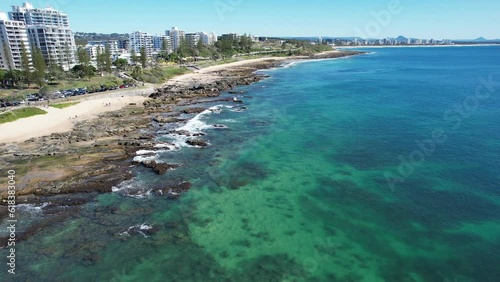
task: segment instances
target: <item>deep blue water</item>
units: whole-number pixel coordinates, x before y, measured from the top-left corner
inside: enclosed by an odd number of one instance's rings
[[[446,48],[391,48],[367,49],[371,54],[341,59],[293,63],[284,68],[263,71],[271,77],[255,84],[239,88],[253,98],[242,97],[248,110],[240,112],[232,105],[206,104],[221,108],[220,114],[201,114],[197,124],[211,145],[207,150],[186,147],[179,151],[160,153],[159,160],[185,165],[162,177],[141,168],[134,169],[138,176],[131,182],[121,186],[121,192],[101,196],[98,203],[86,206],[79,215],[42,232],[19,246],[21,278],[36,277],[42,281],[283,281],[499,281],[500,272],[500,47],[450,47]],[[192,189],[176,202],[149,194],[148,190],[182,180],[194,183]],[[144,223],[159,228],[158,233],[148,237],[138,235],[126,236],[122,234],[128,227]],[[202,128],[212,124],[226,124],[228,129]],[[159,140],[174,141],[168,134],[159,132]],[[128,197],[138,191],[143,197]]]

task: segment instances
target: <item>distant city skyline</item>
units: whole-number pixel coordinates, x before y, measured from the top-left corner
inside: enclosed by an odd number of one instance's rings
[[[144,2],[126,0],[116,1],[90,0],[78,3],[68,0],[28,1],[36,7],[43,8],[49,5],[68,14],[73,32],[130,33],[134,31],[142,31],[154,34],[162,34],[174,25],[186,31],[214,31],[219,34],[232,32],[252,34],[260,36],[321,36],[379,38],[403,36],[414,38],[455,39],[474,39],[480,37],[491,39],[500,39],[500,18],[498,14],[500,7],[500,1],[494,0],[471,1],[457,0],[443,0],[438,2],[431,0],[369,0],[354,4],[350,1],[344,0],[332,1],[328,0],[298,1],[189,0],[173,3],[156,0]],[[25,2],[7,0],[0,3],[0,12],[11,12],[11,5],[21,5]]]

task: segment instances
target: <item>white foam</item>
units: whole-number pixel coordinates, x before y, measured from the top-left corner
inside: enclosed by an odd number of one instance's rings
[[[153,161],[157,161],[158,159],[158,155],[148,156],[143,156],[139,155],[139,156],[134,157],[133,162],[142,163],[148,163]]]
[[[221,114],[224,108],[229,108],[230,110],[234,106],[217,105],[210,108],[198,114],[190,120],[184,125],[174,130],[175,131],[180,132],[184,131],[189,133],[193,135],[203,133],[203,130],[208,129],[213,129],[214,126],[208,124],[202,120],[205,116],[212,114]],[[183,135],[173,133],[168,135],[172,140],[173,146],[178,149],[185,147],[197,147],[195,146],[190,146],[185,142],[193,137],[189,136]]]
[[[175,146],[175,144],[174,144],[160,143],[162,144],[158,144],[153,147],[158,149],[167,148],[171,151],[175,151],[180,149],[180,148]]]
[[[134,187],[135,182],[135,178],[128,180],[121,183],[117,186],[113,186],[112,188],[112,192],[118,192],[130,189]]]
[[[158,151],[150,150],[140,150],[136,152],[136,155],[140,156],[141,155],[152,154],[156,154],[157,152]]]
[[[43,209],[43,208],[47,207],[50,203],[43,203],[43,204],[39,206],[32,204],[20,204],[16,205],[16,209],[26,211],[33,215],[39,214],[42,213]]]
[[[112,192],[117,193],[118,193],[124,196],[133,198],[138,199],[148,198],[152,196],[152,189],[149,189],[137,182],[137,179],[134,178],[123,182],[116,186],[112,187]]]
[[[145,224],[147,223],[143,223],[143,224],[131,226],[125,231],[118,234],[120,236],[125,236],[129,237],[131,236],[129,232],[133,231],[134,230],[138,233],[142,235],[146,238],[148,238],[148,236],[142,231],[150,230],[154,228],[150,225]]]

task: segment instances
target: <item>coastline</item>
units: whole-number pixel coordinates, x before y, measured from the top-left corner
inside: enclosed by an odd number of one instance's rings
[[[195,107],[204,100],[240,103],[240,101],[225,98],[217,100],[220,94],[240,85],[248,85],[267,77],[254,73],[258,70],[278,67],[286,61],[297,60],[331,59],[364,54],[364,52],[348,51],[335,51],[316,55],[312,57],[276,57],[256,59],[210,67],[172,79],[153,92],[147,99],[134,102],[124,101],[121,108],[115,111],[91,113],[98,118],[90,118],[74,124],[72,130],[61,133],[53,133],[47,136],[32,138],[24,142],[4,144],[0,152],[0,164],[4,167],[17,170],[18,175],[23,175],[18,181],[17,204],[29,204],[43,207],[44,212],[50,215],[40,222],[24,230],[19,238],[25,239],[36,233],[42,228],[50,225],[78,212],[78,206],[94,200],[98,194],[112,192],[112,188],[123,182],[132,178],[131,166],[144,166],[159,174],[166,174],[174,165],[151,162],[133,161],[139,151],[155,151],[158,147],[172,145],[160,143],[155,140],[157,130],[167,124],[176,123],[182,124],[187,121],[180,118],[181,113],[194,115],[208,109]],[[173,199],[190,188],[190,183],[186,181],[174,187],[163,187],[159,193],[175,191]],[[0,190],[0,218],[4,219],[6,215],[6,190]],[[4,246],[5,238],[0,238],[0,246]],[[189,136],[190,132],[180,132],[177,134]],[[194,145],[204,146],[203,142]]]
[[[372,49],[389,48],[442,48],[463,47],[483,47],[500,46],[500,44],[456,44],[452,45],[392,45],[374,46],[370,45],[364,46],[337,46],[338,50],[342,50],[347,49],[345,50],[358,49],[369,49],[374,48]]]

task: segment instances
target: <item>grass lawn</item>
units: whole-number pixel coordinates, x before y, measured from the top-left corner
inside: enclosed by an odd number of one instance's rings
[[[1,114],[0,115],[0,124],[16,121],[16,120],[33,116],[38,115],[42,115],[47,113],[46,111],[36,108],[32,107],[29,107],[25,108],[17,109]]]
[[[49,106],[56,108],[61,109],[62,109],[76,105],[80,103],[81,102],[69,102],[71,103],[67,103],[53,104]]]
[[[191,72],[187,68],[175,66],[159,66],[152,68],[143,70],[140,76],[140,80],[147,83],[154,83],[152,84],[162,83],[174,77]]]

